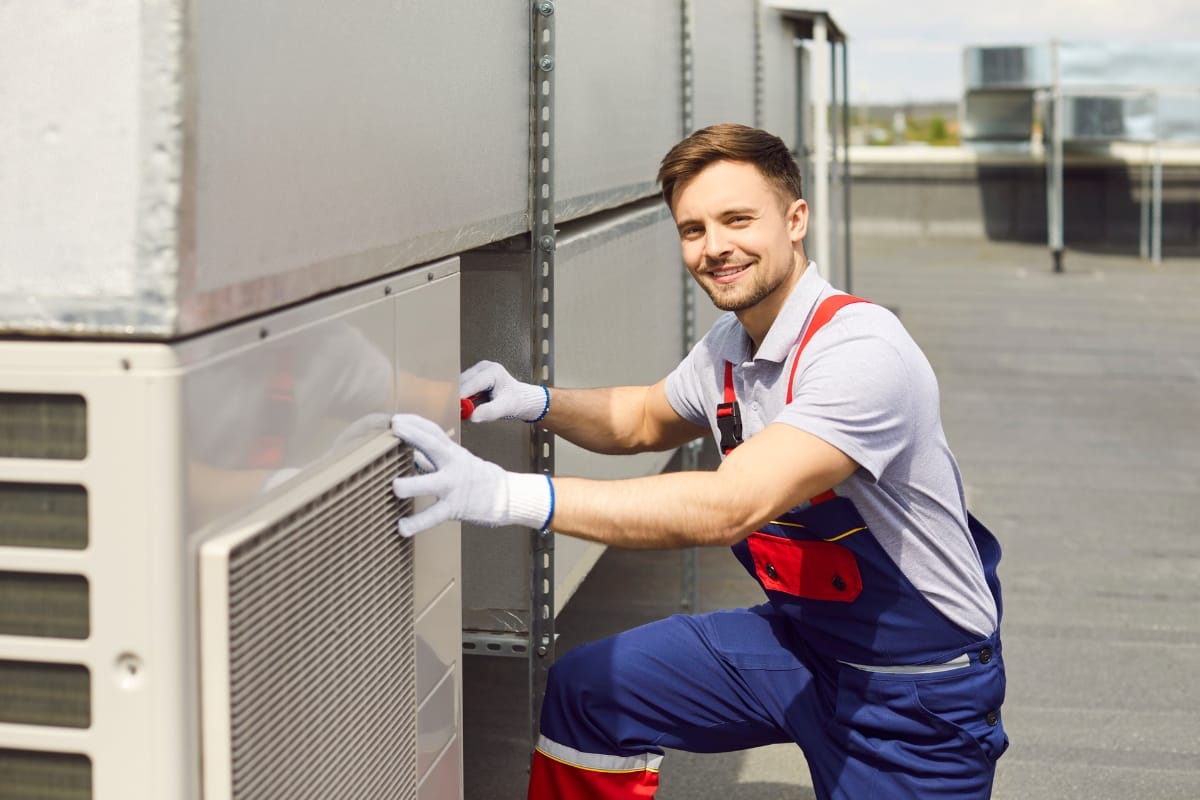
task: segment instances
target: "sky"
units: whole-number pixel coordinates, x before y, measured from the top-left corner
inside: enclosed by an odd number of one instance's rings
[[[1200,41],[1200,3],[1195,0],[1150,0],[1138,4],[1123,0],[1009,0],[999,3],[972,2],[968,0],[814,0],[808,8],[826,10],[849,38],[850,101],[853,105],[935,100],[957,101],[962,95],[963,51],[966,46],[1043,44],[1051,41],[1147,43],[1162,41]]]

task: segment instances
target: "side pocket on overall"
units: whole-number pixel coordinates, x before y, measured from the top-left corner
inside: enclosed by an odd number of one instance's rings
[[[748,545],[758,579],[766,590],[786,593],[799,598],[852,603],[861,593],[863,587],[861,575],[853,552],[844,546],[830,542],[792,539],[756,532],[748,536]]]

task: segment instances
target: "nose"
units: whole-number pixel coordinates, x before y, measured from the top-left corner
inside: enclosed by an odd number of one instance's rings
[[[731,246],[724,235],[724,231],[719,226],[713,226],[705,233],[704,244],[704,253],[705,257],[711,260],[719,260],[729,255],[732,250]]]

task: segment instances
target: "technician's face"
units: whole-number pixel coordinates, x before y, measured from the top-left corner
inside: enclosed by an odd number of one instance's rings
[[[788,206],[753,164],[720,160],[712,164],[675,191],[673,211],[680,237],[683,259],[689,271],[719,309],[730,311],[745,311],[776,295],[803,266],[796,247],[806,233],[807,205],[801,198]]]

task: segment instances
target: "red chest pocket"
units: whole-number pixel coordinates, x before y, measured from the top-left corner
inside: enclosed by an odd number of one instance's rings
[[[852,602],[862,593],[862,581],[856,558],[848,548],[831,542],[796,540],[755,532],[748,537],[748,545],[759,579],[767,590],[783,592],[800,598],[841,602]]]

